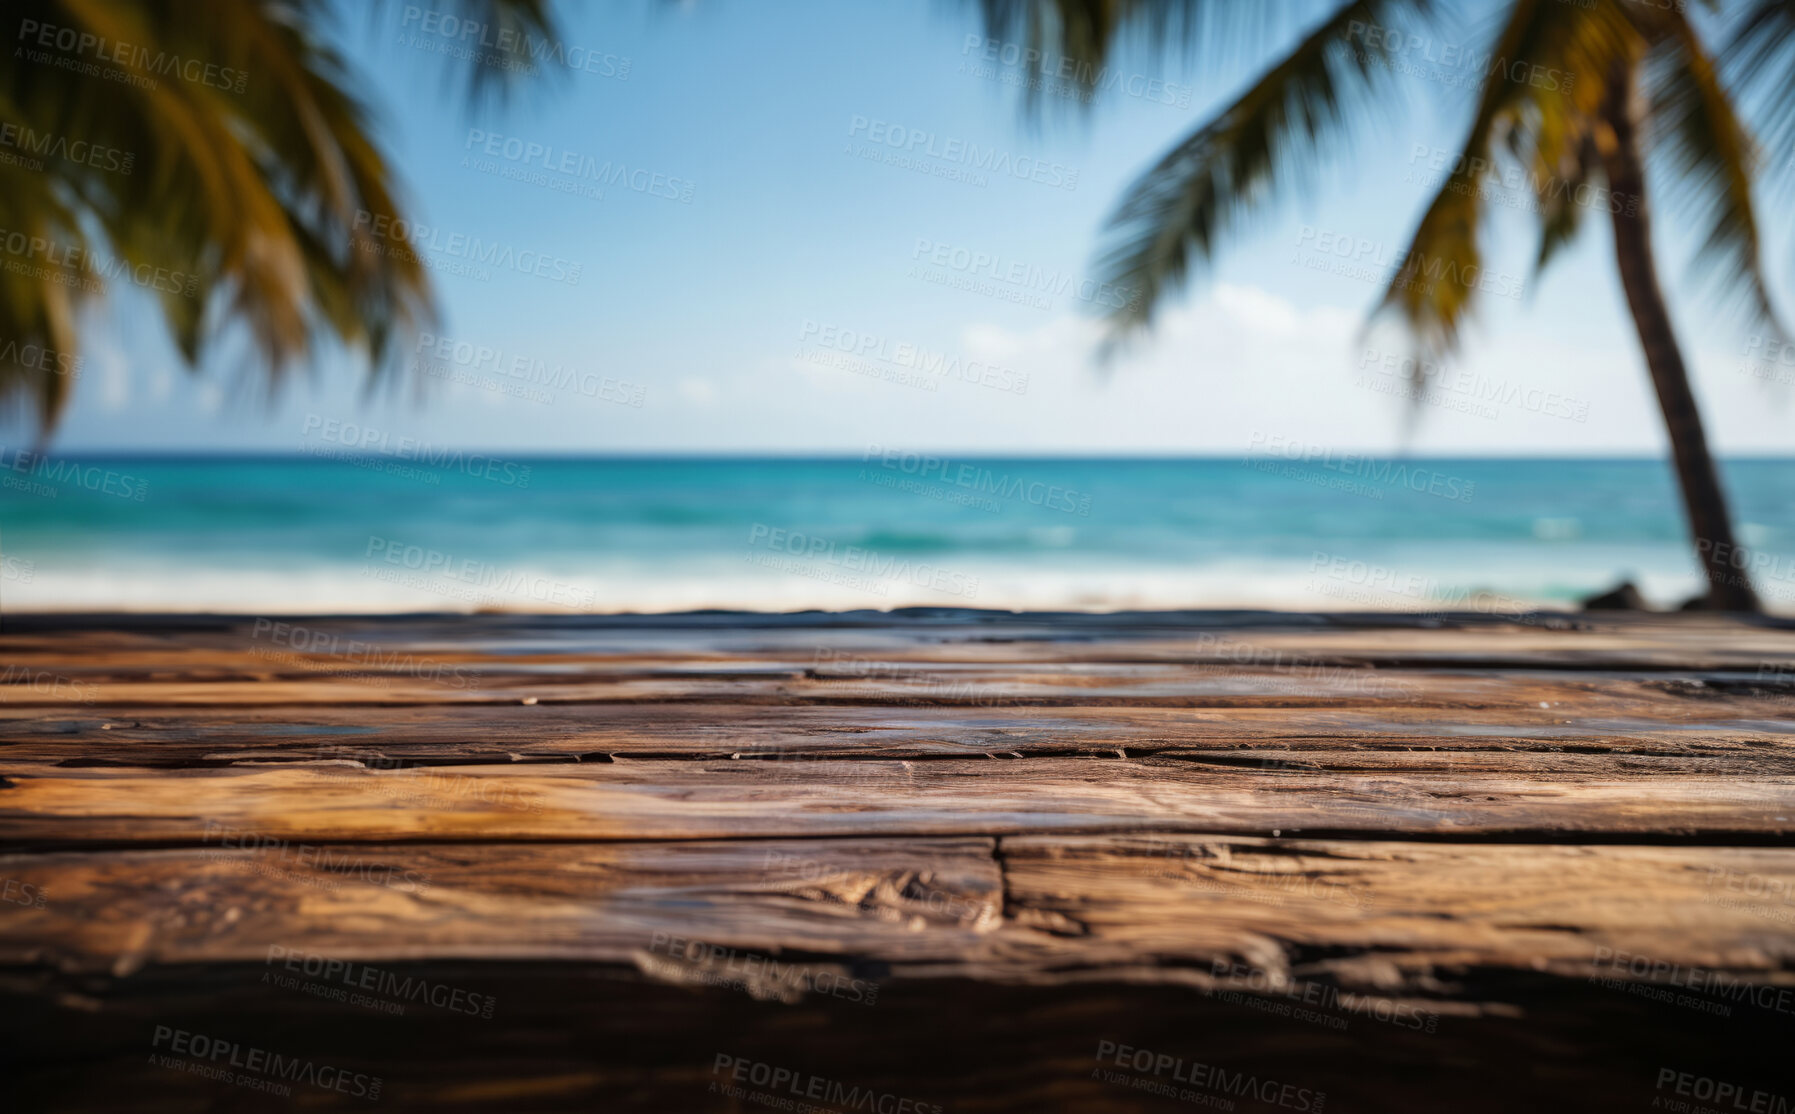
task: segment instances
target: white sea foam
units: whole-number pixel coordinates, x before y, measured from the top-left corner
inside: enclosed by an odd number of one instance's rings
[[[992,561],[954,565],[963,583],[976,582],[975,591],[951,594],[898,577],[853,577],[827,565],[769,569],[725,561],[581,571],[555,566],[525,566],[506,570],[507,582],[495,586],[444,578],[380,579],[362,565],[319,565],[293,570],[116,562],[110,568],[38,566],[30,581],[0,585],[0,606],[6,611],[97,611],[286,614],[512,611],[661,613],[713,608],[770,611],[966,607],[1027,610],[1258,608],[1328,611],[1519,611],[1534,607],[1566,607],[1581,593],[1611,584],[1614,565],[1592,558],[1588,568],[1483,569],[1406,566],[1402,582],[1368,572],[1330,576],[1304,561],[1238,561],[1190,567],[1053,567]],[[1669,605],[1696,591],[1692,574],[1662,570],[1634,576],[1649,600]]]

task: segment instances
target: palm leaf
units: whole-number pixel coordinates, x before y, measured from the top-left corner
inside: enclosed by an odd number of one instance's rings
[[[1723,292],[1739,297],[1745,303],[1752,325],[1779,340],[1786,336],[1770,295],[1763,266],[1759,225],[1753,198],[1753,181],[1763,160],[1757,144],[1735,112],[1733,101],[1721,84],[1715,60],[1709,56],[1694,29],[1679,12],[1665,18],[1666,33],[1644,69],[1644,83],[1658,139],[1652,152],[1660,168],[1671,177],[1670,201],[1685,225],[1696,230],[1701,238],[1695,258],[1698,273]]]
[[[1606,82],[1617,63],[1643,50],[1643,43],[1619,5],[1626,0],[1594,0],[1589,9],[1556,0],[1517,0],[1491,51],[1491,67],[1481,85],[1470,129],[1451,170],[1426,210],[1379,307],[1399,314],[1425,353],[1436,357],[1454,349],[1476,302],[1485,261],[1481,243],[1491,179],[1499,173],[1506,157],[1526,168],[1525,180],[1535,197],[1543,229],[1537,265],[1545,266],[1580,226],[1588,184],[1595,165],[1589,141]],[[1512,80],[1517,71],[1528,80]],[[1416,360],[1417,368],[1433,361]]]
[[[395,173],[371,135],[370,111],[352,92],[361,81],[320,32],[336,8],[324,0],[17,0],[9,10],[19,24],[67,28],[137,48],[97,58],[42,51],[27,40],[0,62],[0,110],[29,136],[78,140],[115,153],[112,166],[59,157],[0,165],[0,228],[25,231],[57,246],[60,261],[0,270],[0,340],[76,353],[75,322],[106,290],[93,271],[138,282],[157,305],[175,345],[196,366],[222,337],[243,336],[255,346],[264,380],[273,385],[327,342],[364,356],[375,378],[393,365],[397,338],[431,320],[433,300],[428,274],[413,252],[373,250],[366,214],[405,215]],[[0,405],[32,410],[42,431],[52,428],[69,394],[70,377],[23,366],[0,366]],[[545,0],[456,0],[459,14],[517,32],[502,40],[523,53],[555,35]],[[469,79],[476,96],[518,76],[521,66],[476,68]],[[159,63],[172,57],[211,67],[208,78],[188,81]]]
[[[1231,3],[1226,0],[977,0],[986,36],[1051,61],[1050,73],[1088,91],[1095,88],[1105,67],[1126,47],[1158,53],[1176,44],[1187,60],[1199,46],[1207,45],[1214,55],[1249,45],[1277,19],[1277,5]],[[1044,103],[1045,84],[1032,82],[1025,87],[1024,107],[1034,111]]]
[[[1750,0],[1733,22],[1720,61],[1742,98],[1758,106],[1759,131],[1767,145],[1776,150],[1788,151],[1795,147],[1795,82],[1789,78],[1795,69],[1795,0]],[[1777,169],[1786,176],[1795,165],[1786,163]]]
[[[472,23],[483,27],[482,46],[473,53],[465,87],[470,101],[477,104],[487,100],[508,101],[522,84],[522,77],[536,77],[544,72],[535,51],[545,48],[552,52],[561,33],[553,15],[550,0],[443,0],[442,6],[463,24]],[[392,3],[370,11],[390,10]],[[417,0],[402,0],[409,5]]]
[[[1160,301],[1181,287],[1193,266],[1212,260],[1253,209],[1281,188],[1311,184],[1328,143],[1358,119],[1354,115],[1391,74],[1383,36],[1354,35],[1363,26],[1401,26],[1431,13],[1430,0],[1355,0],[1341,7],[1299,41],[1296,47],[1226,108],[1184,140],[1130,186],[1109,222],[1099,267],[1109,281],[1134,296],[1111,314],[1112,336],[1118,339],[1149,324]]]

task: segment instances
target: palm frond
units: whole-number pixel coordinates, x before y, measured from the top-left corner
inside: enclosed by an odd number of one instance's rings
[[[1722,85],[1716,64],[1687,20],[1679,14],[1666,21],[1667,33],[1648,58],[1642,77],[1653,124],[1653,157],[1672,187],[1663,191],[1685,224],[1701,235],[1694,262],[1698,273],[1718,289],[1743,300],[1753,326],[1779,339],[1786,337],[1769,292],[1763,264],[1759,224],[1753,197],[1753,182],[1763,162],[1760,149],[1735,110],[1733,100]]]
[[[985,32],[990,38],[1054,63],[1053,75],[1086,90],[1093,89],[1107,66],[1127,47],[1160,54],[1172,48],[1188,59],[1201,47],[1218,56],[1227,50],[1248,47],[1280,16],[1279,5],[1230,2],[1226,0],[977,0]],[[1044,85],[1032,82],[1025,87],[1024,106],[1035,111],[1043,104]]]
[[[1759,135],[1770,149],[1785,151],[1795,149],[1795,81],[1791,81],[1791,73],[1795,73],[1795,0],[1748,0],[1731,24],[1728,38],[1720,54],[1721,67],[1742,100],[1755,104]],[[1795,167],[1795,162],[1777,168],[1786,178]]]
[[[1558,0],[1517,0],[1494,44],[1469,131],[1452,168],[1425,212],[1379,307],[1398,314],[1425,353],[1434,358],[1453,350],[1476,302],[1485,263],[1482,242],[1491,179],[1499,174],[1505,157],[1527,169],[1526,180],[1538,207],[1542,229],[1538,266],[1548,264],[1579,227],[1595,162],[1588,143],[1604,89],[1617,61],[1643,51],[1643,42],[1617,0],[1594,0],[1588,8]]]
[[[24,154],[48,150],[49,155],[0,162],[0,229],[25,231],[50,248],[0,270],[0,343],[48,346],[64,357],[76,355],[75,320],[111,287],[132,282],[154,299],[180,353],[195,365],[221,336],[243,333],[253,343],[271,385],[329,341],[366,357],[374,377],[390,368],[399,336],[430,321],[434,305],[428,274],[415,254],[372,241],[368,214],[404,215],[396,174],[373,139],[371,112],[353,93],[360,79],[321,32],[333,8],[323,0],[145,0],[17,0],[9,10],[21,28],[70,29],[110,48],[101,53],[38,43],[22,30],[17,48],[0,61],[0,104]],[[42,431],[55,425],[73,378],[30,367],[0,366],[0,404],[33,411]],[[460,14],[515,31],[497,40],[523,51],[555,33],[546,0],[456,0]],[[518,75],[521,66],[474,73],[475,84]],[[70,143],[105,157],[69,158]]]
[[[541,75],[548,69],[541,64],[541,56],[556,54],[561,31],[550,0],[442,0],[442,8],[464,25],[470,24],[482,27],[481,48],[472,54],[465,87],[470,101],[476,103],[487,100],[508,101],[521,86],[523,78]]]
[[[1112,337],[1119,339],[1148,325],[1160,301],[1182,286],[1193,266],[1210,261],[1256,207],[1282,188],[1312,184],[1328,144],[1358,119],[1354,111],[1391,76],[1386,37],[1363,34],[1364,27],[1407,27],[1431,14],[1431,0],[1353,0],[1334,11],[1238,98],[1184,140],[1130,186],[1109,221],[1099,267],[1109,281],[1133,295],[1111,315]]]

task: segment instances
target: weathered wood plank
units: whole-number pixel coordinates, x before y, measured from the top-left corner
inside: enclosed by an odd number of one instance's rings
[[[1795,777],[1516,775],[1498,771],[1332,773],[1286,768],[1242,768],[1176,759],[1041,758],[1002,762],[985,759],[910,761],[643,761],[374,769],[346,763],[157,770],[10,766],[0,794],[0,840],[41,846],[89,842],[198,844],[241,832],[288,840],[535,839],[598,840],[804,836],[951,835],[1113,831],[1171,831],[1251,834],[1351,832],[1469,838],[1515,835],[1694,839],[1780,839],[1795,831]]]
[[[819,960],[937,963],[967,956],[977,938],[1002,920],[1002,886],[992,838],[966,839],[824,840],[518,845],[479,843],[402,847],[332,845],[0,856],[0,873],[47,896],[41,905],[8,908],[0,919],[0,965],[44,964],[66,971],[127,973],[147,963],[264,962],[272,946],[366,960],[435,957],[532,960],[575,958],[639,967],[654,976],[701,985],[724,974],[754,981],[753,990],[788,997],[813,992],[808,970],[747,968],[741,956],[710,955],[700,944]]]
[[[1795,986],[1795,852],[1787,849],[1475,844],[1056,835],[1003,839],[1006,887],[1017,922],[1068,931],[1092,967],[1172,968],[1168,979],[1207,959],[1236,958],[1276,985],[1319,975],[1346,984],[1402,992],[1444,986],[1470,970],[1501,968],[1546,972],[1571,978],[1628,976],[1611,952],[1696,968]],[[1231,969],[1222,981],[1246,978]]]
[[[885,979],[958,977],[1034,983],[1125,981],[1274,993],[1306,980],[1427,1003],[1429,1012],[1473,1013],[1503,1005],[1457,982],[1473,971],[1680,985],[1719,1002],[1755,1008],[1748,986],[1795,986],[1795,849],[1456,844],[1159,836],[1059,836],[982,839],[803,840],[543,845],[472,844],[145,851],[0,856],[0,872],[43,898],[41,904],[12,904],[0,919],[0,966],[128,976],[147,965],[235,962],[286,968],[289,954],[378,963],[408,959],[579,960],[624,966],[675,984],[723,985],[787,1000],[834,989],[833,978],[878,969]],[[1779,998],[1795,1015],[1795,990]]]
[[[1795,721],[1780,707],[1756,708],[1726,699],[1676,699],[1676,708],[1612,707],[1593,697],[1554,704],[1444,710],[1390,702],[1370,708],[1309,707],[1143,708],[719,705],[497,706],[362,708],[317,704],[260,708],[64,707],[24,711],[0,708],[0,763],[89,761],[152,766],[208,762],[296,760],[352,754],[443,761],[629,756],[710,759],[775,751],[826,757],[913,758],[971,752],[1024,755],[1141,753],[1222,747],[1496,749],[1702,755],[1761,754],[1773,773],[1795,739]]]
[[[796,661],[733,659],[727,669],[649,673],[568,665],[501,669],[457,666],[454,673],[420,677],[408,672],[351,669],[322,660],[312,669],[250,671],[183,665],[130,671],[33,662],[0,692],[7,709],[53,709],[75,706],[133,707],[303,706],[309,704],[403,705],[566,704],[594,705],[656,703],[937,705],[970,708],[1001,706],[1172,708],[1339,708],[1405,706],[1416,711],[1579,708],[1584,715],[1625,715],[1674,721],[1698,719],[1706,709],[1699,697],[1731,695],[1736,716],[1787,716],[1795,705],[1795,682],[1713,672],[1672,682],[1640,672],[1502,673],[1425,671],[1326,665],[1281,671],[1210,665],[1122,665],[1076,674],[1058,666],[1028,670],[871,660],[851,671],[833,671]]]

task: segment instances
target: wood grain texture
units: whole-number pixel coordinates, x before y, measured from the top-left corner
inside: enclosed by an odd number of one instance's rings
[[[537,960],[576,959],[675,970],[707,959],[666,944],[678,936],[760,956],[795,955],[877,965],[895,977],[958,977],[1040,982],[1117,977],[1215,987],[1217,962],[1247,963],[1273,982],[1321,976],[1362,990],[1434,996],[1463,970],[1512,968],[1588,977],[1601,949],[1677,960],[1730,976],[1795,987],[1795,850],[1430,843],[1196,837],[1052,835],[978,839],[820,839],[569,844],[461,843],[424,846],[306,845],[215,851],[61,852],[0,858],[0,870],[54,899],[7,914],[0,963],[43,963],[69,973],[132,972],[149,963],[261,962],[273,946],[373,962],[417,957]]]
[[[81,616],[8,618],[0,638],[0,1015],[7,1019],[10,1079],[34,1109],[264,1109],[270,1095],[158,1057],[157,1027],[204,1033],[383,1076],[381,1104],[405,1109],[768,1109],[717,1084],[716,1056],[737,1056],[963,1110],[1295,1108],[1221,1090],[1164,1098],[1162,1071],[1103,1062],[1123,1045],[1327,1094],[1326,1110],[1663,1109],[1684,1074],[1795,1096],[1786,1046],[1795,1018],[1795,631],[1712,616],[1316,616],[1221,613],[1022,615],[930,609],[884,615],[312,619]],[[490,1019],[427,1001],[436,988],[501,1004]],[[367,1104],[314,1085],[286,1100],[313,1108]],[[346,991],[362,976],[385,988],[379,1002]]]
[[[1652,772],[1647,761],[1625,770],[1521,772],[1390,765],[1346,774],[1309,770],[1299,762],[1244,767],[1176,758],[1045,758],[1002,761],[983,758],[923,761],[629,760],[571,765],[523,764],[371,770],[349,763],[158,770],[13,766],[0,793],[0,839],[37,848],[86,843],[233,846],[246,839],[306,841],[715,839],[736,836],[993,835],[1044,832],[1140,831],[1406,834],[1417,837],[1497,837],[1778,841],[1795,828],[1795,776],[1753,778]]]

